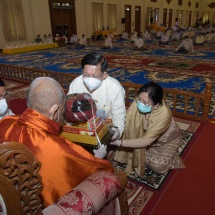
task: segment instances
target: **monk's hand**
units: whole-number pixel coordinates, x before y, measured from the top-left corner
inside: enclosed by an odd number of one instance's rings
[[[121,146],[122,142],[121,138],[120,140],[117,140],[110,142],[110,145]]]
[[[99,149],[95,149],[93,150],[94,154],[95,157],[100,158],[102,159],[106,157],[107,153],[107,145],[102,144]]]
[[[111,141],[115,141],[115,140],[119,139],[120,136],[120,132],[118,128],[116,127],[112,127],[111,130],[115,132],[114,133],[112,137],[111,136]]]

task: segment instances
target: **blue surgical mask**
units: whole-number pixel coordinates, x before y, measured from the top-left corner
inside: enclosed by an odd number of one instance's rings
[[[152,111],[152,109],[151,105],[147,106],[143,103],[139,101],[137,101],[137,106],[138,110],[142,113],[147,113]]]

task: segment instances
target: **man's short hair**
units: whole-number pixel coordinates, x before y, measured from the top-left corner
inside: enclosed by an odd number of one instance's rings
[[[83,69],[85,65],[93,65],[97,66],[97,65],[101,64],[101,70],[102,72],[106,71],[108,64],[108,63],[105,57],[103,56],[99,53],[94,52],[89,54],[88,54],[82,59],[81,64],[81,68]]]

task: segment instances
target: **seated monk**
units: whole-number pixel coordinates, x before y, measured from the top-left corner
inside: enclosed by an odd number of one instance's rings
[[[57,201],[61,197],[71,190],[81,182],[94,173],[100,171],[114,172],[111,165],[108,161],[99,158],[99,148],[94,156],[88,152],[82,147],[71,142],[59,135],[60,123],[63,118],[63,114],[65,110],[65,104],[66,98],[64,90],[58,82],[51,78],[47,77],[38,77],[30,84],[27,96],[27,108],[21,116],[5,116],[0,122],[0,143],[13,141],[20,142],[27,146],[41,163],[41,168],[39,172],[42,178],[42,190],[41,195],[43,203],[45,207]]]

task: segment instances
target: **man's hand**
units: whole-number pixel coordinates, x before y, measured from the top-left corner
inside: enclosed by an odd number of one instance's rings
[[[107,153],[107,145],[101,145],[99,149],[95,149],[93,150],[94,154],[95,157],[103,159],[106,155]]]
[[[122,140],[116,140],[112,142],[110,142],[110,145],[121,146]]]
[[[111,141],[113,141],[117,140],[120,136],[120,132],[118,128],[113,127],[111,128],[114,132],[114,133],[111,139]]]

